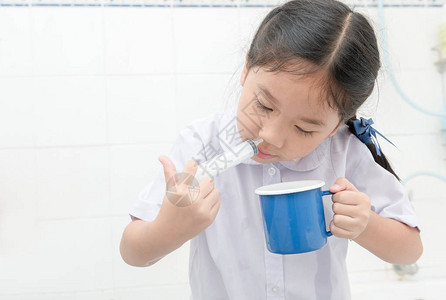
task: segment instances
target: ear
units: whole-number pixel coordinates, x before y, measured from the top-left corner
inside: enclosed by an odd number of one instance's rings
[[[335,135],[337,131],[341,126],[343,123],[341,120],[338,125],[336,127],[328,136],[329,137],[331,137]]]
[[[241,86],[244,86],[245,81],[249,71],[247,65],[247,55],[246,58],[243,70],[242,71],[241,77],[240,78],[240,82]]]

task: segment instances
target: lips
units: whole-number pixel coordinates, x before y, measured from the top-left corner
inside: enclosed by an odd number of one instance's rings
[[[259,152],[260,152],[266,155],[273,155],[269,153],[260,148],[258,148]]]
[[[258,148],[258,153],[259,154],[255,155],[262,159],[267,159],[275,157],[277,155],[273,155],[265,152],[260,148]]]

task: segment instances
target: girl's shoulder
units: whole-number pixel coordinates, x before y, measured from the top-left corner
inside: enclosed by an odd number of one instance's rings
[[[350,131],[347,125],[343,124],[339,129],[337,133],[331,138],[330,153],[331,160],[333,164],[340,166],[348,172],[357,169],[359,165],[366,163],[368,166],[372,167],[378,166],[375,162],[372,154],[366,145],[361,141],[352,133]]]
[[[349,156],[354,155],[368,155],[373,157],[365,144],[358,139],[353,133],[351,133],[347,125],[343,124],[338,130],[336,134],[332,137],[331,146],[331,153],[345,153],[349,155]]]

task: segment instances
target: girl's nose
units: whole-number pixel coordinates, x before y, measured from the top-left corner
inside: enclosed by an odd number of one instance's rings
[[[264,122],[259,132],[259,137],[263,139],[266,143],[271,145],[278,149],[284,146],[286,140],[287,130],[285,126],[281,124],[279,118],[272,118]]]

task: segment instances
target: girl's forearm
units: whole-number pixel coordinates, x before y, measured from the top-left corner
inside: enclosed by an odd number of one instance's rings
[[[413,228],[396,220],[382,217],[371,211],[369,222],[366,228],[361,235],[353,240],[380,258],[385,261],[394,264],[411,264],[416,262],[423,252],[423,248],[420,236],[417,228]]]
[[[184,240],[177,240],[167,234],[161,230],[156,222],[149,222],[141,220],[133,220],[125,229],[121,241],[120,248],[121,256],[126,263],[133,266],[143,267],[152,265],[169,253],[180,247],[184,242]]]

